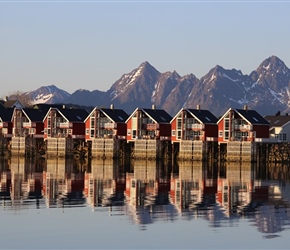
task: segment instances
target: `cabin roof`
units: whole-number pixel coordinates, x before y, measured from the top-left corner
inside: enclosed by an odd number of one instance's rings
[[[212,114],[209,110],[193,109],[187,109],[189,113],[190,112],[192,114],[204,124],[208,124],[208,123],[212,124],[216,124],[218,120],[217,117]]]
[[[103,108],[99,109],[101,110],[115,122],[118,123],[125,123],[129,116],[124,110],[120,109]]]
[[[290,122],[290,116],[282,115],[278,115],[272,116],[268,115],[264,117],[270,124],[270,127],[281,127]]]
[[[170,123],[170,122],[172,118],[165,110],[161,109],[140,109],[142,110],[156,122],[160,124],[163,123]]]
[[[69,120],[67,121],[74,122],[84,122],[88,115],[88,111],[84,109],[60,109],[62,110],[57,110],[61,113]]]
[[[241,109],[236,109],[236,112],[240,114],[242,116],[249,122],[254,125],[269,125],[269,122],[262,116],[256,111],[255,110]]]

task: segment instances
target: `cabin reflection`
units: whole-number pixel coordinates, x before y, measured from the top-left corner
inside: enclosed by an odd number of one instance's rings
[[[10,159],[1,159],[0,164],[0,197],[3,208],[19,210],[31,207],[35,208],[74,207],[80,206],[92,208],[96,211],[98,207],[108,207],[111,214],[116,209],[129,218],[136,224],[144,226],[160,221],[174,221],[180,218],[189,220],[202,219],[207,220],[210,227],[237,226],[240,220],[246,218],[267,238],[275,237],[282,231],[289,228],[290,220],[290,170],[288,165],[281,164],[261,165],[238,162],[210,164],[206,162],[190,161],[178,162],[173,166],[154,161],[136,160],[129,166],[124,166],[118,162],[106,159],[92,159],[87,166],[73,159],[58,158],[48,159],[28,159],[20,157],[14,157]]]
[[[217,191],[217,182],[216,178],[217,172],[211,173],[208,172],[208,166],[203,162],[196,162],[181,162],[179,165],[179,174],[172,175],[171,180],[170,198],[175,207],[180,214],[189,218],[198,216],[196,215],[206,214],[209,209],[216,204],[215,196]]]
[[[11,173],[10,166],[8,163],[8,161],[3,159],[4,160],[0,161],[0,197],[1,201],[5,206],[6,201],[10,201],[11,180]]]
[[[83,194],[84,184],[84,173],[75,168],[74,163],[75,163],[72,159],[58,158],[52,159],[47,159],[46,167],[46,171],[43,172],[43,193],[47,207],[51,207],[78,206],[85,206],[85,198]]]
[[[164,169],[162,164],[158,164],[154,161],[145,161],[139,160],[134,162],[134,169],[133,173],[126,173],[126,189],[125,193],[126,199],[126,210],[135,223],[140,224],[148,224],[153,223],[154,220],[172,220],[174,215],[174,210],[169,201],[169,197],[170,183],[169,178],[166,177]],[[159,216],[155,216],[156,213]]]
[[[111,159],[107,160],[99,159],[92,159],[91,166],[91,171],[85,173],[85,187],[84,191],[88,204],[92,207],[105,206],[119,206],[124,204],[124,195],[125,185],[124,174],[120,173],[118,164],[117,164]]]

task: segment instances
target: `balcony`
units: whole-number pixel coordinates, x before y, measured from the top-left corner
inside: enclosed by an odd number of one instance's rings
[[[204,128],[203,124],[187,124],[186,127],[188,130],[202,130]]]
[[[59,122],[61,123],[57,123],[57,127],[60,128],[72,128],[73,127],[71,122]]]
[[[0,128],[8,128],[8,122],[0,122]]]
[[[35,128],[36,126],[36,122],[23,122],[22,126],[24,127],[22,128]]]
[[[146,130],[158,130],[159,128],[159,124],[154,123],[152,124],[146,124]]]
[[[117,128],[117,124],[115,123],[102,123],[101,126],[102,128],[107,129],[116,129]]]
[[[242,131],[251,131],[252,129],[252,125],[235,125],[234,128],[235,130]]]

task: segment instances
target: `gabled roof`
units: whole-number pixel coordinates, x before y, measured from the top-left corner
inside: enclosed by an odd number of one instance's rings
[[[8,100],[4,102],[3,105],[5,108],[21,107],[25,107],[17,100]]]
[[[256,111],[255,110],[241,109],[236,109],[236,112],[240,114],[243,117],[249,122],[254,125],[269,125],[269,122],[262,116]]]
[[[131,114],[126,121],[126,124],[130,118],[139,110],[140,111],[142,111],[149,117],[154,121],[157,123],[161,124],[162,123],[170,123],[170,122],[172,118],[165,110],[157,109],[148,109],[136,108]]]
[[[255,125],[269,125],[269,122],[256,111],[255,110],[243,109],[237,109],[229,108],[225,113],[217,122],[218,124],[231,110],[233,111],[240,115],[240,116],[249,122],[250,124]]]
[[[57,111],[62,114],[68,121],[73,122],[84,122],[84,121],[87,117],[88,116],[88,112],[84,109],[62,109]]]
[[[125,123],[129,116],[124,110],[120,109],[103,108],[99,109],[104,112],[108,117],[116,123]]]
[[[34,122],[38,122],[43,121],[44,115],[43,111],[41,110],[30,108],[26,108],[22,109],[23,111],[30,120],[30,121]]]
[[[170,123],[170,122],[172,118],[165,110],[159,109],[140,109],[144,112],[153,120],[157,123],[159,124],[166,123]]]
[[[2,108],[0,104],[0,117],[3,122],[9,122],[7,121],[11,122],[12,121],[12,117],[14,110],[14,108],[4,108],[2,105]]]
[[[44,121],[50,112],[52,110],[56,110],[62,117],[68,121],[73,122],[84,122],[84,121],[87,117],[88,116],[88,112],[84,109],[59,109],[52,107],[46,112],[46,113],[43,119],[43,121]]]
[[[172,120],[176,118],[180,113],[181,112],[184,110],[188,112],[194,117],[202,123],[205,124],[217,124],[218,119],[217,118],[217,117],[212,114],[209,110],[196,109],[192,109],[182,108],[176,115]]]
[[[284,115],[278,115],[272,116],[269,115],[264,117],[270,124],[270,127],[282,127],[289,123],[290,121],[290,116],[286,115],[282,116]]]
[[[56,108],[60,110],[64,108],[65,108],[65,106],[61,104],[51,104],[39,103],[41,104],[36,104],[32,106],[34,107],[32,108],[41,110],[46,114],[50,108]]]

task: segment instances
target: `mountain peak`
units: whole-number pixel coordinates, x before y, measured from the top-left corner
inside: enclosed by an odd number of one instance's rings
[[[276,71],[280,69],[281,70],[285,70],[287,68],[283,61],[276,56],[271,56],[263,61],[260,65],[258,69],[259,70],[263,70],[263,71],[267,70],[267,71],[271,70]]]
[[[139,67],[138,66],[138,71],[143,72],[143,73],[146,72],[154,72],[159,73],[148,61],[144,61],[146,62],[141,63]]]

